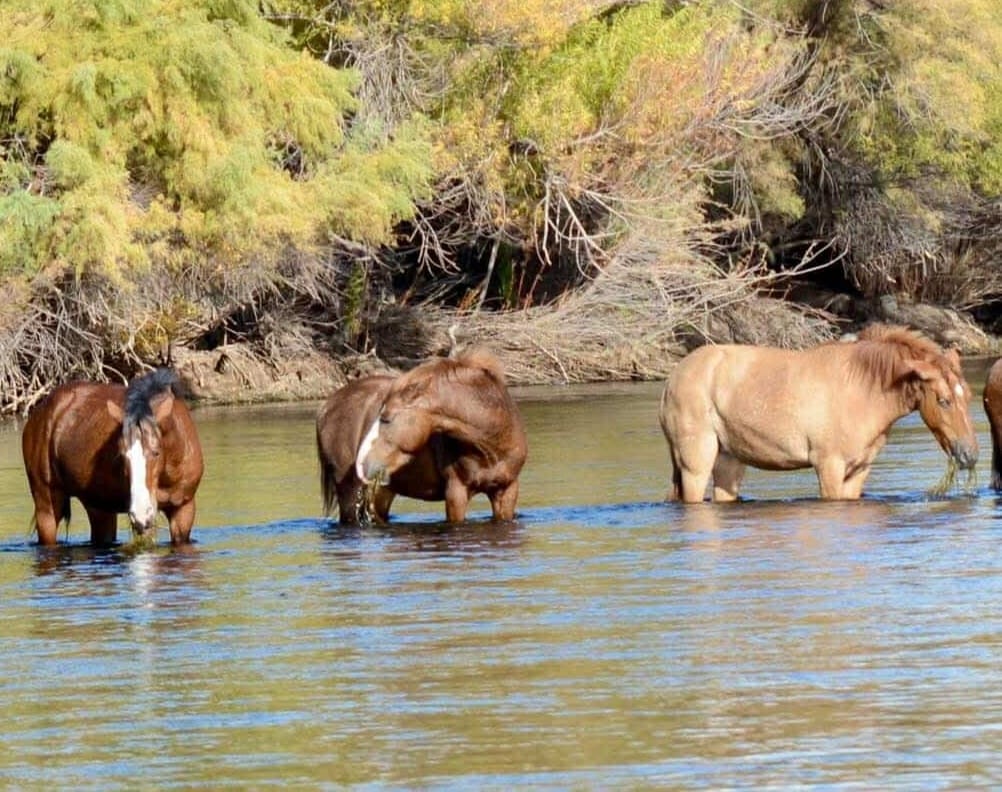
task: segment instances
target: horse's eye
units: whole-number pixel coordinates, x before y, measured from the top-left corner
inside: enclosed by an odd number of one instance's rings
[[[385,414],[380,414],[379,419],[378,418],[380,424],[388,424],[391,422],[391,418]]]
[[[951,407],[951,402],[948,398],[938,397],[938,403],[940,407],[945,409]]]

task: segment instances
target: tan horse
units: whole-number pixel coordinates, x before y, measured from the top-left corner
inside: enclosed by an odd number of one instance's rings
[[[22,446],[25,467],[35,508],[34,521],[40,544],[56,544],[59,522],[70,519],[70,497],[79,498],[89,517],[92,544],[107,545],[116,541],[117,513],[128,513],[134,532],[142,535],[153,528],[158,509],[168,517],[172,544],[188,543],[195,515],[195,495],[204,469],[199,438],[187,407],[175,392],[179,384],[175,373],[162,368],[134,380],[127,386],[77,381],[57,387],[32,411],[23,429]]]
[[[962,373],[958,354],[900,326],[873,325],[861,332],[857,341],[829,343],[801,351],[738,345],[704,346],[684,358],[670,376],[661,398],[660,422],[669,447],[673,471],[669,498],[692,502],[702,501],[712,476],[714,501],[736,500],[746,465],[769,470],[816,469],[822,499],[858,499],[873,463],[895,421],[916,409],[945,452],[963,469],[974,468],[979,451],[969,411],[970,389]]]
[[[992,444],[991,471],[991,478],[990,485],[992,489],[1002,490],[1002,358],[993,364],[988,373],[983,392],[983,405],[989,422]]]
[[[444,463],[444,444],[441,437],[433,437],[421,452],[392,475],[386,484],[375,487],[370,504],[366,500],[366,488],[356,472],[356,458],[364,436],[379,416],[379,412],[395,378],[387,375],[373,375],[354,380],[333,393],[319,411],[316,423],[317,450],[321,471],[321,484],[324,512],[328,515],[332,512],[335,496],[338,502],[339,520],[342,524],[357,524],[366,517],[369,505],[376,520],[387,522],[391,504],[397,494],[423,500],[441,500],[444,496],[445,480],[438,467]]]
[[[389,480],[392,488],[395,475],[432,447],[435,465],[441,477],[441,487],[434,499],[445,499],[447,521],[458,522],[465,518],[470,497],[484,492],[490,500],[494,520],[513,520],[518,496],[518,477],[527,455],[527,443],[521,416],[509,393],[498,361],[485,351],[472,351],[455,358],[443,358],[426,362],[395,380],[384,398],[379,413],[360,444],[356,460],[356,475],[364,482]]]

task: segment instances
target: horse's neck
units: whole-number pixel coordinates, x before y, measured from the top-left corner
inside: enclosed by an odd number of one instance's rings
[[[493,453],[504,450],[512,443],[511,433],[513,418],[511,411],[507,409],[499,410],[492,406],[484,407],[483,401],[472,388],[468,388],[462,399],[457,399],[447,405],[439,405],[434,412],[433,424],[436,431],[443,433],[465,444]]]
[[[878,395],[876,400],[881,406],[879,417],[884,432],[888,431],[896,421],[918,409],[918,403],[905,387],[885,389],[880,382],[874,381],[872,386]]]

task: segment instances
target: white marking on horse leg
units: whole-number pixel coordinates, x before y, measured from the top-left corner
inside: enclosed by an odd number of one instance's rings
[[[147,528],[152,523],[156,513],[156,506],[152,494],[146,485],[146,461],[141,441],[138,437],[127,450],[126,455],[129,467],[130,483],[130,497],[129,516],[133,523]]]
[[[377,418],[373,423],[361,443],[356,457],[356,473],[359,479],[365,483],[369,483],[364,472],[364,466],[365,460],[377,438],[379,433],[379,419]]]

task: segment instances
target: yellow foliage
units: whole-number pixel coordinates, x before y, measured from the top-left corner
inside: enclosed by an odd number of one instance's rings
[[[349,141],[343,119],[356,109],[357,74],[331,68],[288,47],[283,32],[261,19],[252,0],[207,4],[169,0],[81,5],[70,0],[12,0],[0,6],[0,32],[6,40],[0,63],[15,80],[0,87],[0,103],[17,110],[12,129],[28,131],[46,165],[61,211],[58,221],[50,218],[49,241],[39,248],[79,272],[96,267],[111,270],[143,261],[144,244],[164,245],[167,238],[206,252],[218,249],[234,259],[290,244],[308,246],[324,240],[330,231],[349,238],[386,240],[393,223],[413,212],[413,200],[430,176],[420,128],[402,129],[392,144],[376,134]],[[328,174],[341,169],[372,179],[366,214],[354,206],[333,210]],[[140,203],[132,200],[132,186],[152,195]]]

